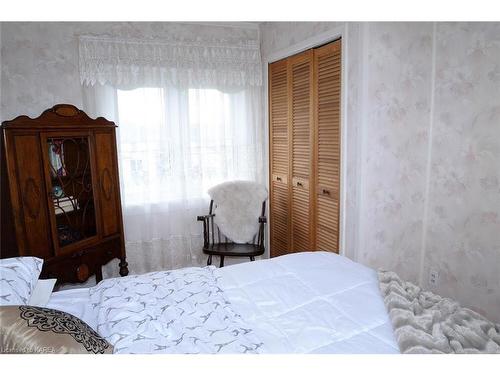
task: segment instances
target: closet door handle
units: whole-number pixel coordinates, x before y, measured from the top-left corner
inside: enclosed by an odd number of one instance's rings
[[[296,184],[298,186],[303,187],[303,183],[298,181]]]
[[[282,178],[278,176],[277,178],[276,176],[276,181],[281,182],[282,180]]]
[[[323,189],[322,192],[324,195],[330,195],[330,191],[326,189]]]

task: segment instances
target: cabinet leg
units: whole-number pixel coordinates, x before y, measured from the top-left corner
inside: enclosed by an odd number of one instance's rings
[[[209,255],[207,261],[207,266],[210,266],[212,263],[212,255]]]
[[[224,267],[224,256],[220,256],[220,266],[221,268]]]
[[[255,261],[255,257],[254,256],[250,256],[250,259],[251,261]]]
[[[129,272],[128,267],[128,263],[126,262],[126,258],[121,258],[119,265],[120,268],[119,273],[121,277],[127,276]]]

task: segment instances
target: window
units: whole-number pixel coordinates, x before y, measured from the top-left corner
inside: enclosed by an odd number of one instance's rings
[[[259,161],[257,155],[261,147],[257,141],[257,120],[251,111],[250,96],[246,90],[226,93],[213,89],[142,88],[131,90],[117,90],[119,124],[118,133],[121,175],[125,205],[142,205],[146,203],[154,204],[188,199],[207,198],[206,192],[209,187],[229,179],[245,179],[256,180]]]

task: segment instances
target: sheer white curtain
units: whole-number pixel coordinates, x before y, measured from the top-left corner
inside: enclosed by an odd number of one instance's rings
[[[237,179],[253,180],[264,183],[264,142],[261,86],[226,80],[200,83],[162,79],[157,85],[135,83],[125,86],[120,82],[110,80],[104,84],[83,85],[85,108],[92,116],[104,116],[115,121],[119,125],[117,134],[122,202],[127,256],[132,273],[140,273],[155,270],[205,264],[206,258],[202,253],[202,227],[196,220],[196,216],[207,212],[209,199],[206,193],[208,188],[223,181]]]

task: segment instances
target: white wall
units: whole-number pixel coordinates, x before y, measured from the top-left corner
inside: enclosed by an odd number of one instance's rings
[[[397,271],[401,276],[452,298],[500,322],[500,132],[500,23],[348,23],[346,36],[343,41],[347,46],[347,148],[347,180],[346,255],[372,267],[380,267]],[[300,25],[285,23],[264,23],[261,28],[262,48],[264,58],[312,36],[337,27],[337,23],[305,23]],[[429,285],[429,272],[435,269],[439,274],[437,286]]]

